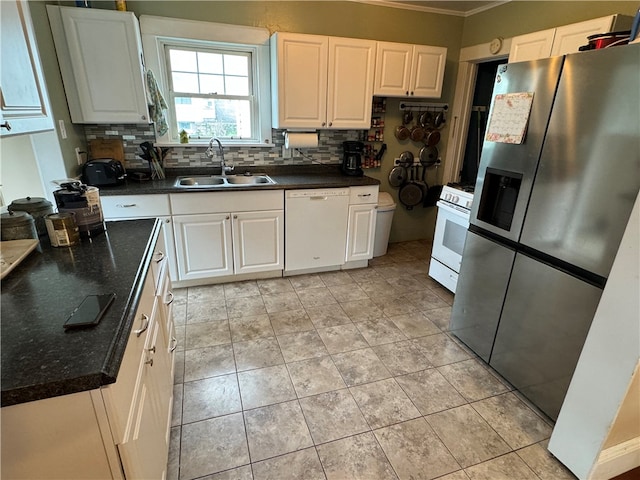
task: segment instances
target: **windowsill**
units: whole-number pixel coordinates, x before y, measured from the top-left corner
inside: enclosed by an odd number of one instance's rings
[[[200,142],[191,142],[187,143],[171,142],[155,142],[152,144],[156,147],[188,147],[205,148],[209,146],[209,141],[202,141]],[[250,143],[228,142],[222,142],[222,147],[242,147],[265,148],[276,148],[277,146],[273,143]]]

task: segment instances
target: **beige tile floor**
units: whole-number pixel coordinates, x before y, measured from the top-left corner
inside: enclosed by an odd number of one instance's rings
[[[427,276],[430,244],[419,241],[390,245],[387,255],[373,259],[369,268],[265,280],[232,283],[176,290],[174,313],[180,347],[176,361],[173,421],[168,469],[168,479],[330,479],[414,479],[479,480],[570,479],[575,478],[545,450],[552,427],[524,403],[509,386],[491,372],[476,356],[447,332],[453,296]]]

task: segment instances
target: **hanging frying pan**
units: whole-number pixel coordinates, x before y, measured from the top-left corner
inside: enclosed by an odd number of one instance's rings
[[[410,130],[406,125],[411,122],[413,118],[413,113],[410,111],[406,111],[403,115],[402,125],[398,126],[395,131],[395,135],[397,139],[402,141],[408,139],[410,135]]]
[[[401,188],[399,192],[399,199],[404,206],[405,206],[407,210],[412,210],[414,206],[418,205],[422,200],[422,190],[418,184],[413,180],[413,168],[411,171],[412,173],[410,181],[404,184]]]
[[[436,129],[432,129],[426,134],[425,141],[426,145],[433,147],[438,144],[441,138],[441,136],[440,131]]]
[[[400,154],[399,161],[399,165],[407,168],[412,166],[414,161],[414,156],[412,152],[408,151],[405,151]]]
[[[439,129],[443,128],[446,122],[445,113],[444,115],[444,110],[442,110],[435,116],[434,121],[434,128]]]
[[[391,171],[389,175],[389,183],[391,187],[397,188],[403,185],[408,179],[408,174],[406,168],[402,166],[395,166]]]
[[[406,126],[404,123],[403,124],[398,126],[395,131],[395,135],[397,139],[402,141],[407,139],[410,135],[410,131]]]
[[[419,157],[421,165],[425,167],[434,165],[437,161],[439,152],[435,146],[430,146],[426,145],[420,150]]]

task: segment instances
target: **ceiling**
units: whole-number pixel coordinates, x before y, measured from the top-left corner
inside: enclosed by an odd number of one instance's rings
[[[489,9],[505,3],[510,0],[476,1],[455,0],[431,1],[390,0],[359,0],[369,3],[404,9],[437,13],[460,16],[469,16]]]

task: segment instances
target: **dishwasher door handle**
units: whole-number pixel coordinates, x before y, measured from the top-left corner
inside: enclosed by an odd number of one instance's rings
[[[312,200],[326,200],[329,198],[326,196],[310,196],[312,197],[308,197]]]

